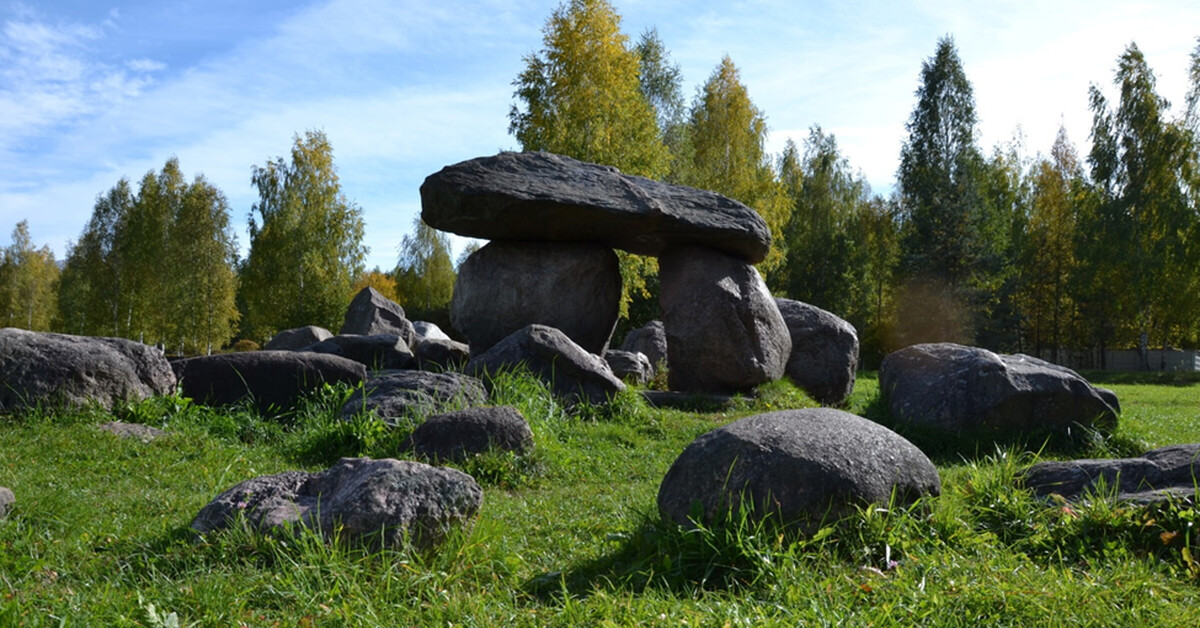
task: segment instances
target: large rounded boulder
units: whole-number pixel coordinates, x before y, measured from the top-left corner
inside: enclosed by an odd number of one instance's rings
[[[847,412],[826,408],[781,411],[747,417],[701,435],[684,450],[665,475],[658,493],[658,507],[667,519],[688,527],[698,524],[711,525],[744,514],[751,520],[768,520],[785,527],[795,526],[807,532],[869,504],[907,505],[924,496],[940,494],[940,481],[936,468],[917,447],[887,428]]]
[[[826,310],[798,301],[776,298],[775,302],[786,324],[792,343],[792,349],[785,368],[785,375],[820,403],[827,405],[839,405],[844,403],[853,391],[859,355],[859,340],[854,326]]]
[[[158,349],[130,340],[35,332],[11,328],[0,329],[0,412],[32,407],[77,407],[95,404],[108,410],[123,402],[137,401],[154,396],[171,394],[174,390],[176,379],[170,364]]]
[[[605,403],[627,387],[617,378],[603,359],[586,351],[557,329],[541,325],[530,325],[512,334],[483,354],[472,358],[464,367],[465,372],[486,379],[506,370],[524,368],[547,384],[556,396],[569,403],[584,401],[595,404]]]
[[[894,418],[903,423],[959,434],[990,434],[1002,437],[1016,437],[1033,432],[1053,431],[1078,426],[1110,429],[1115,427],[1120,409],[1116,396],[1111,391],[1094,387],[1072,370],[1025,355],[1000,355],[984,349],[948,343],[930,343],[910,346],[888,355],[880,368],[880,389]]]
[[[516,408],[508,406],[494,407],[476,407],[432,416],[415,428],[411,435],[410,444],[415,454],[432,461],[461,461],[471,456],[493,451],[526,452],[534,446],[533,434],[528,423]]]
[[[183,394],[204,405],[228,406],[250,399],[262,413],[292,410],[302,397],[326,384],[343,383],[356,385],[366,380],[366,367],[360,363],[335,355],[306,352],[276,351],[257,351],[188,358],[170,364],[180,382]]]

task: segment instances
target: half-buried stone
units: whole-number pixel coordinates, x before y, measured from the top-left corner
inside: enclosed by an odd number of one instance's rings
[[[342,419],[348,420],[364,411],[372,412],[386,423],[392,426],[429,414],[481,405],[487,401],[487,392],[482,382],[474,377],[452,372],[439,373],[400,370],[377,373],[365,383],[362,394],[356,394],[345,404],[341,412]]]
[[[471,408],[430,417],[413,431],[409,440],[414,453],[435,463],[445,461],[460,461],[470,456],[496,451],[526,452],[534,447],[533,435],[528,423],[515,407],[502,406]]]
[[[0,487],[0,519],[6,517],[11,507],[15,502],[15,497],[13,492],[9,489],[5,487]]]
[[[910,346],[888,355],[880,367],[880,389],[894,418],[901,422],[959,435],[1007,438],[1080,426],[1108,430],[1115,428],[1120,408],[1115,394],[1105,389],[1094,387],[1072,370],[1025,355],[1000,355],[984,349],[948,343],[930,343]]]
[[[171,363],[184,395],[203,405],[218,406],[232,405],[249,398],[262,413],[292,410],[302,397],[326,384],[344,383],[356,385],[366,380],[366,367],[362,364],[339,356],[306,352],[278,351],[255,351],[251,352],[192,357]]]
[[[616,377],[603,359],[586,351],[557,329],[534,324],[515,332],[483,354],[472,358],[464,368],[465,372],[486,379],[508,370],[523,368],[547,384],[555,396],[571,404],[585,401],[595,404],[607,403],[617,393],[626,389],[625,385]]]
[[[451,304],[451,320],[454,327],[466,336],[472,356],[480,355],[511,334],[530,324],[540,324],[558,329],[587,352],[601,354],[607,346],[618,318],[621,289],[621,278],[617,256],[609,247],[593,244],[576,244],[493,241],[471,255],[459,268]]]
[[[858,507],[874,504],[905,506],[924,496],[940,494],[940,481],[936,468],[920,450],[897,434],[876,423],[836,409],[818,408],[781,411],[748,417],[701,435],[684,450],[665,475],[658,493],[658,505],[664,517],[686,527],[736,521],[744,514],[749,521],[764,521],[810,533],[823,524],[854,513]]]
[[[660,299],[668,353],[668,384],[671,390],[689,392],[734,392],[747,391],[762,383],[781,379],[792,348],[791,336],[780,312],[757,270],[735,257],[704,247],[677,247],[665,252],[660,260]]]

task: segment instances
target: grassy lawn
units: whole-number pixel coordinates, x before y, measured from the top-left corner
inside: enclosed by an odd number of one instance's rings
[[[404,435],[367,418],[344,424],[332,418],[348,390],[327,390],[286,421],[264,420],[248,410],[210,411],[177,399],[152,400],[119,411],[119,418],[167,428],[170,436],[150,443],[120,440],[94,427],[114,416],[96,412],[0,417],[0,484],[15,491],[18,505],[0,527],[0,626],[459,626],[621,625],[698,626],[823,625],[1196,625],[1200,591],[1190,504],[1141,511],[1100,500],[1076,507],[1040,502],[1018,487],[1019,470],[1038,458],[1020,446],[983,447],[969,455],[937,455],[944,495],[904,510],[876,507],[826,527],[813,539],[786,538],[748,525],[685,532],[661,522],[654,505],[658,484],[673,460],[695,436],[746,414],[815,404],[789,384],[776,383],[728,409],[654,410],[630,392],[606,408],[562,409],[538,384],[515,376],[493,391],[494,401],[519,406],[534,430],[538,448],[528,456],[486,456],[463,465],[486,489],[480,519],[433,554],[393,551],[372,554],[302,534],[285,538],[234,530],[197,541],[187,528],[193,516],[216,494],[249,477],[293,469],[322,470],[343,455],[396,456]],[[1171,443],[1200,442],[1200,380],[1092,376],[1119,394],[1124,410],[1117,433],[1047,457],[1122,455]],[[848,409],[877,419],[877,381],[870,373],[860,378]]]

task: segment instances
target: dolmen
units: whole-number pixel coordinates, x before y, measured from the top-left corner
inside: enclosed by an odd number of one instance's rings
[[[894,419],[902,423],[958,435],[1009,437],[1081,427],[1108,430],[1115,428],[1120,408],[1116,395],[1110,391],[1093,386],[1072,370],[1022,354],[1000,355],[984,349],[949,343],[916,344],[889,354],[882,363],[879,376],[880,389]]]
[[[429,176],[421,186],[422,220],[434,228],[464,236],[492,240],[463,263],[455,285],[451,316],[456,329],[467,337],[472,360],[531,324],[557,329],[588,354],[603,356],[616,323],[621,289],[618,259],[611,249],[660,257],[661,301],[671,388],[680,390],[740,392],[782,376],[792,346],[788,329],[754,266],[765,258],[772,242],[766,223],[751,207],[715,193],[623,174],[614,168],[587,163],[554,154],[507,152],[453,164]]]

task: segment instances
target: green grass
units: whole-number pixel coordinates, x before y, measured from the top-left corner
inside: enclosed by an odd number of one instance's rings
[[[493,402],[516,405],[530,421],[538,445],[529,455],[489,455],[460,465],[485,486],[485,503],[473,528],[457,532],[433,555],[395,550],[370,554],[349,544],[328,545],[311,533],[284,538],[235,529],[197,542],[187,528],[192,518],[214,495],[249,477],[293,469],[321,470],[343,455],[400,456],[405,435],[366,415],[344,423],[333,418],[349,390],[327,388],[294,414],[266,420],[247,408],[214,412],[171,397],[122,408],[117,418],[168,428],[170,436],[150,443],[120,440],[93,427],[114,417],[97,411],[0,417],[0,484],[14,489],[18,505],[0,525],[0,626],[429,626],[656,625],[660,626],[859,625],[1192,625],[1200,595],[1200,567],[1195,558],[1194,508],[1185,503],[1151,510],[1122,507],[1102,498],[1085,507],[1042,502],[1016,487],[1019,470],[1039,457],[1016,445],[980,446],[969,455],[938,456],[944,494],[906,509],[874,507],[822,529],[814,538],[793,538],[744,520],[688,531],[664,523],[655,512],[657,485],[676,456],[695,436],[747,414],[816,404],[788,383],[775,383],[719,412],[652,410],[632,391],[605,407],[564,408],[536,381],[514,374],[493,387]],[[1041,449],[1043,457],[1091,456],[1200,440],[1197,381],[1103,381],[1120,395],[1125,413],[1115,434],[1079,442],[1075,451]],[[847,409],[878,419],[877,380],[869,373],[860,377]]]

